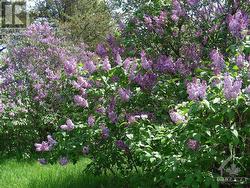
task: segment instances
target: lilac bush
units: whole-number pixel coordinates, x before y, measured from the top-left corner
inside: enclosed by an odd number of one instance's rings
[[[0,90],[8,96],[2,99],[2,113],[20,116],[24,113],[28,123],[39,124],[31,143],[34,155],[39,156],[41,164],[59,162],[62,166],[70,162],[75,162],[82,157],[88,157],[93,162],[86,168],[94,174],[117,173],[129,174],[140,170],[153,175],[156,181],[170,187],[188,187],[195,183],[205,187],[214,186],[216,177],[220,176],[219,166],[235,151],[235,163],[246,168],[241,170],[243,176],[249,175],[249,148],[247,147],[249,134],[249,67],[249,48],[246,44],[245,30],[248,26],[246,1],[237,6],[236,1],[229,5],[217,2],[198,0],[189,0],[185,1],[173,0],[171,4],[148,7],[138,12],[136,18],[126,23],[126,28],[117,36],[109,35],[106,43],[99,44],[94,52],[88,50],[87,46],[83,44],[76,45],[63,41],[47,23],[29,26],[22,43],[18,44],[9,54],[9,59],[4,60],[6,64],[5,77]],[[10,110],[14,105],[16,110]]]

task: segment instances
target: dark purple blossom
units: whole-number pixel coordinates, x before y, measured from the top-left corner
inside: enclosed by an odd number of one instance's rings
[[[156,70],[163,73],[175,73],[175,67],[174,62],[172,58],[173,57],[168,57],[164,55],[162,55],[158,58],[155,68]]]
[[[98,55],[103,58],[107,56],[108,55],[107,50],[104,44],[98,44],[96,50],[97,55]]]
[[[157,81],[157,75],[153,73],[146,73],[143,75],[140,73],[138,73],[135,78],[134,80],[142,89],[146,90],[150,90],[156,85]]]
[[[107,128],[104,124],[100,126],[101,130],[101,133],[102,139],[107,139],[109,136],[110,132],[109,128]]]
[[[43,165],[46,165],[47,164],[47,160],[43,158],[39,159],[38,158],[38,162]]]
[[[69,162],[67,157],[61,157],[59,160],[59,164],[62,166],[64,166],[68,164],[68,162]]]
[[[82,150],[83,154],[84,155],[88,155],[90,151],[89,146],[84,146]]]
[[[119,147],[120,150],[124,150],[125,152],[129,152],[129,148],[127,144],[125,144],[125,142],[121,140],[117,140],[115,143],[118,149]]]

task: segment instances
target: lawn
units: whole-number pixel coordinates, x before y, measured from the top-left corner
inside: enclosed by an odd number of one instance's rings
[[[102,187],[154,187],[151,181],[148,181],[148,178],[144,177],[136,176],[132,176],[127,179],[119,177],[107,176],[99,176],[87,175],[82,172],[86,167],[90,160],[83,159],[75,165],[69,163],[67,166],[53,165],[41,165],[36,162],[18,162],[15,160],[8,160],[0,164],[0,188],[77,188]]]

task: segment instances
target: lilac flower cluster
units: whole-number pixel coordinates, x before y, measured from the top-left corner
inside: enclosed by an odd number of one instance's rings
[[[37,160],[39,161],[38,162],[42,165],[46,165],[48,163],[46,159],[42,158]]]
[[[64,69],[66,73],[70,76],[74,75],[76,73],[77,69],[77,64],[76,59],[72,58],[73,59],[67,60],[64,62]]]
[[[87,108],[89,107],[88,101],[80,95],[76,95],[75,97],[74,95],[74,101],[77,105],[82,107]]]
[[[127,144],[125,144],[125,142],[121,140],[117,140],[115,143],[117,147],[118,148],[122,150],[127,153],[129,152],[129,148]]]
[[[147,59],[145,51],[142,51],[141,54],[141,61],[142,67],[146,70],[151,70],[152,66],[152,61]]]
[[[128,89],[123,88],[119,88],[118,91],[120,97],[122,101],[127,102],[128,102],[131,96],[131,91]]]
[[[168,72],[169,73],[175,73],[175,67],[174,62],[172,58],[173,57],[168,57],[164,55],[162,55],[158,58],[155,68],[156,70],[161,72],[164,73]]]
[[[61,125],[60,128],[63,130],[68,131],[72,131],[74,129],[74,125],[71,119],[67,119],[67,120],[65,125]]]
[[[153,17],[146,15],[144,15],[144,22],[149,31],[154,31],[159,34],[162,35],[164,33],[164,29],[166,22],[167,13],[165,11],[161,11],[159,16],[153,16]]]
[[[202,82],[198,79],[194,78],[192,82],[187,83],[187,92],[189,96],[190,101],[191,100],[195,100],[196,101],[202,99],[204,99],[206,95],[207,86],[206,81],[202,81]]]
[[[108,57],[105,57],[102,63],[102,67],[104,71],[108,71],[111,70],[111,65]]]
[[[227,73],[224,77],[224,95],[227,100],[235,99],[240,94],[242,85],[242,80],[240,79],[238,79],[234,81],[234,78],[232,77],[228,74]]]
[[[229,15],[228,18],[228,26],[229,30],[233,36],[240,38],[244,37],[243,36],[242,31],[248,28],[249,21],[248,20],[248,15],[242,11],[240,10],[239,10],[233,15]]]
[[[150,90],[156,85],[157,79],[157,75],[153,73],[147,72],[149,73],[146,73],[143,75],[140,73],[137,74],[134,80],[136,84],[137,83],[143,90]]]
[[[96,50],[96,54],[103,58],[107,57],[108,56],[108,52],[107,49],[104,44],[98,44]]]
[[[62,166],[64,166],[68,164],[69,162],[68,158],[66,157],[61,157],[59,160],[59,164]]]
[[[188,4],[192,6],[198,5],[196,4],[199,3],[200,0],[187,0]]]
[[[199,64],[201,60],[201,47],[196,44],[192,43],[190,44],[186,44],[181,47],[181,51],[180,49],[182,55],[184,59],[190,62],[192,62],[192,66],[197,66],[197,64]]]
[[[181,17],[185,15],[186,14],[184,10],[183,10],[179,1],[180,0],[172,0],[172,15],[171,17],[174,22],[177,22],[180,18]]]
[[[187,142],[187,147],[192,150],[197,150],[199,147],[199,142],[198,141],[193,139],[189,139]]]
[[[180,123],[185,123],[186,121],[185,116],[182,115],[177,112],[173,111],[172,109],[169,113],[170,117],[173,122],[177,124]]]
[[[91,114],[88,118],[87,122],[90,127],[93,127],[95,123],[95,117],[92,115]]]
[[[101,129],[101,135],[102,139],[107,139],[109,137],[110,131],[108,127],[106,127],[103,123],[100,127]]]
[[[42,143],[35,143],[36,151],[41,152],[48,151],[52,150],[52,149],[57,143],[52,137],[51,135],[48,135],[47,138],[48,141],[42,141]]]
[[[243,68],[244,66],[244,64],[246,60],[245,61],[245,56],[243,54],[239,54],[236,59],[236,64],[239,68]]]
[[[117,113],[115,111],[116,101],[114,97],[112,97],[109,105],[107,109],[108,118],[109,118],[112,123],[117,123],[118,119]]]
[[[25,32],[25,35],[31,39],[35,41],[39,41],[46,44],[56,44],[60,41],[54,36],[52,27],[50,26],[48,22],[46,22],[42,24],[31,24],[27,29]]]
[[[216,75],[220,73],[221,73],[221,71],[225,68],[225,64],[224,57],[218,50],[215,49],[211,51],[210,56],[210,57],[212,61],[212,68],[213,70]]]

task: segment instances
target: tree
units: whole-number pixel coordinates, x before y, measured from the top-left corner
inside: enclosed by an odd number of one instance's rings
[[[95,0],[45,0],[37,3],[36,9],[38,12],[36,17],[44,17],[53,22],[58,24],[57,25],[64,33],[70,39],[77,42],[84,42],[90,46],[94,46],[98,43],[101,42],[112,29],[113,27],[113,23],[112,18],[107,5],[105,1]]]

